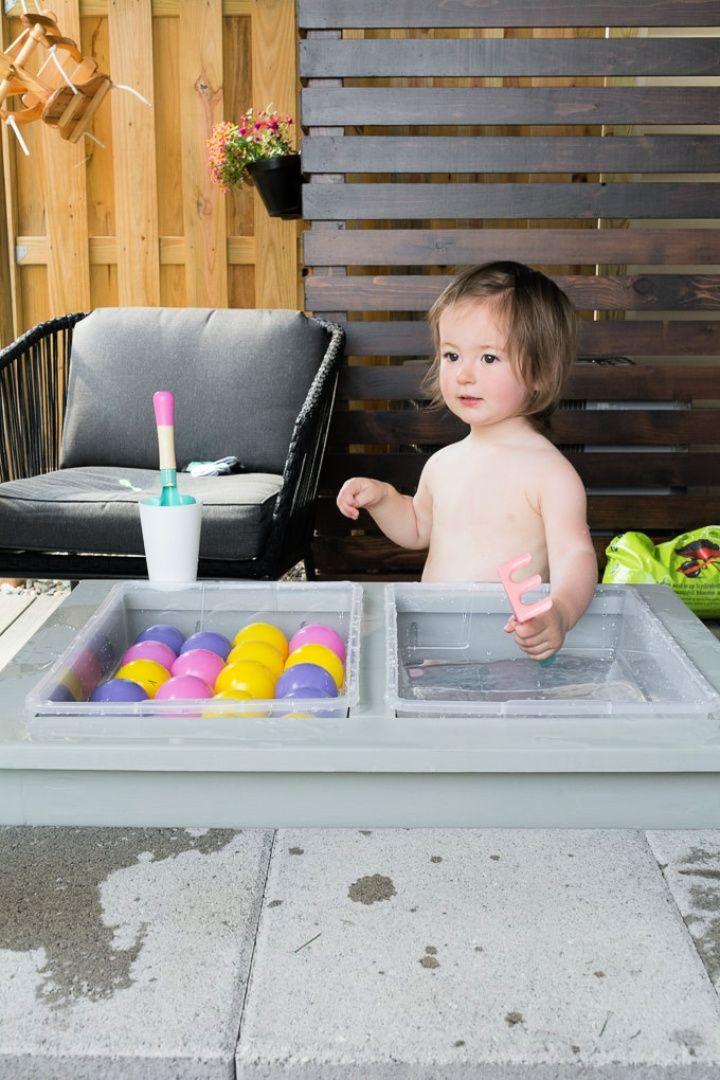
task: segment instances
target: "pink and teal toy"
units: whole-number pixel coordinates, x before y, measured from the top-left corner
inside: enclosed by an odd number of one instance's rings
[[[213,688],[217,678],[224,665],[223,659],[216,653],[206,649],[193,649],[187,652],[183,652],[173,663],[171,667],[171,675],[176,676],[194,676],[202,680],[208,687]]]
[[[154,700],[191,700],[208,699],[212,697],[212,691],[204,681],[192,675],[180,675],[171,678],[158,689]]]
[[[194,634],[187,638],[180,650],[181,654],[197,649],[205,649],[215,653],[226,661],[231,649],[231,644],[228,638],[224,635],[216,632],[208,631],[202,631]]]
[[[152,660],[170,670],[176,659],[176,654],[172,648],[160,641],[145,640],[129,647],[123,655],[120,662],[123,665],[133,660],[142,659]]]
[[[309,644],[322,645],[336,653],[341,661],[345,662],[346,652],[344,641],[334,629],[322,624],[308,624],[295,633],[288,644],[290,653],[303,646]]]
[[[176,627],[166,624],[153,624],[136,637],[136,643],[148,640],[158,641],[163,643],[173,650],[176,655],[180,653],[185,639],[184,635]]]
[[[164,506],[176,506],[192,504],[196,501],[192,496],[182,495],[178,492],[174,437],[174,416],[175,404],[173,392],[163,389],[152,396],[158,436],[160,473],[162,488],[157,505]]]
[[[281,698],[290,695],[298,689],[312,689],[318,697],[336,697],[338,693],[337,685],[331,674],[324,667],[311,663],[300,663],[287,669],[277,682],[275,690],[276,697]]]
[[[100,684],[92,693],[90,701],[98,703],[109,702],[136,702],[148,699],[148,693],[138,684],[129,680],[115,678]]]

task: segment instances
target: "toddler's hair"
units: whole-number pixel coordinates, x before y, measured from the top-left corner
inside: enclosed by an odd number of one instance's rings
[[[577,316],[566,294],[547,275],[514,261],[497,261],[466,269],[454,278],[436,300],[428,314],[435,347],[435,358],[424,381],[424,389],[430,392],[433,406],[442,403],[439,381],[440,351],[439,323],[442,313],[452,306],[470,302],[493,301],[500,316],[507,326],[507,349],[529,393],[521,413],[538,421],[548,418],[560,400],[565,382],[577,354]]]

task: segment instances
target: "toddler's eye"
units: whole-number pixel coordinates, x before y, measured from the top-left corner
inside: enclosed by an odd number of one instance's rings
[[[489,354],[487,353],[482,355],[482,360],[485,364],[490,365],[499,361],[500,358],[493,354]]]
[[[455,352],[450,351],[446,351],[442,353],[442,358],[446,360],[451,363],[455,362],[459,359],[459,355]]]

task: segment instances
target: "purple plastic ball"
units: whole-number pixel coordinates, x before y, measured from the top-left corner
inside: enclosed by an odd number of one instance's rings
[[[112,679],[98,685],[89,699],[93,702],[134,702],[147,700],[148,696],[145,690],[137,683],[124,679]]]
[[[326,669],[312,663],[299,663],[287,669],[276,683],[276,697],[281,698],[300,688],[310,688],[319,692],[316,696],[336,697],[338,692],[334,679]]]
[[[48,696],[48,700],[56,702],[66,702],[75,701],[76,699],[66,684],[59,682],[54,688]]]
[[[157,624],[146,628],[136,639],[136,643],[149,640],[162,642],[168,646],[174,651],[176,655],[180,653],[185,639],[181,632],[175,627],[165,624]]]
[[[299,686],[287,691],[280,696],[284,699],[289,700],[312,698],[324,698],[332,696],[323,688],[310,686]]]
[[[187,638],[180,650],[181,654],[192,650],[201,649],[216,653],[225,661],[230,653],[231,648],[231,644],[228,638],[219,633],[210,631],[196,633]]]

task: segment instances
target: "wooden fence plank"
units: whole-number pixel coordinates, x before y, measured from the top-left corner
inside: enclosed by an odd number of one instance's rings
[[[712,124],[720,112],[720,87],[627,87],[598,88],[584,87],[553,88],[427,89],[347,88],[322,91],[311,88],[302,91],[303,124],[308,125],[398,126],[413,125],[477,125],[480,117],[484,125],[520,125]]]
[[[308,267],[338,264],[350,266],[414,266],[471,265],[499,259],[510,259],[547,266],[570,263],[589,265],[611,261],[641,264],[663,264],[672,265],[713,263],[719,258],[720,234],[717,229],[686,229],[670,227],[659,229],[446,229],[353,229],[331,234],[315,229],[304,232],[304,262]]]
[[[581,319],[580,324],[580,355],[590,357],[608,355],[649,356],[717,356],[720,352],[720,321],[592,321]],[[432,342],[427,325],[422,321],[373,322],[341,320],[347,334],[346,352],[347,356],[426,356],[432,353]]]
[[[207,143],[214,124],[223,118],[222,63],[222,0],[184,0],[180,12],[180,94],[184,223],[187,248],[186,276],[187,302],[189,306],[227,307],[226,222],[224,195],[211,181],[207,163]]]
[[[589,444],[594,445],[635,445],[639,446],[716,445],[720,434],[718,411],[714,409],[670,410],[649,411],[640,409],[623,410],[573,411],[558,410],[550,420],[551,441],[561,445]],[[331,424],[328,446],[334,448],[351,444],[366,445],[439,445],[455,441],[467,433],[467,427],[455,416],[444,410],[336,410]]]
[[[296,76],[296,35],[293,5],[285,0],[252,0],[252,69],[253,101],[258,109],[271,104],[279,111],[297,119]],[[257,193],[255,203],[255,236],[258,250],[263,256],[256,269],[255,302],[258,308],[297,308],[298,302],[297,241],[298,227],[296,222],[269,218]]]
[[[42,124],[42,162],[36,160],[44,197],[49,254],[48,269],[49,316],[57,316],[80,310],[88,310],[91,305],[86,178],[84,164],[86,151],[84,138],[73,144],[59,137],[57,130]],[[58,0],[52,6],[58,22],[65,35],[79,42],[81,32],[78,0]]]
[[[134,95],[116,90],[112,111],[115,175],[118,287],[118,301],[121,306],[153,306],[160,304],[160,270],[154,109],[143,105]],[[115,81],[133,87],[152,103],[154,96],[151,0],[108,0],[108,12],[111,67]]]
[[[650,452],[632,454],[607,452],[567,453],[566,456],[587,486],[636,488],[641,482],[643,488],[688,487],[711,482],[720,472],[720,453],[658,453]],[[335,494],[344,481],[352,476],[368,476],[391,483],[403,491],[414,491],[422,470],[430,455],[426,453],[347,453],[331,452],[326,456],[320,483],[321,491]]]
[[[326,185],[312,183],[305,185],[303,198],[304,216],[308,220],[431,219],[480,219],[503,218],[511,219],[572,218],[576,219],[720,217],[720,185],[711,183],[584,183],[566,184],[549,182],[530,184],[483,184],[461,183],[413,184],[393,183]]]
[[[406,136],[305,137],[302,147],[303,167],[305,172],[398,173],[436,172],[443,174],[509,172],[545,173],[602,171],[607,174],[627,172],[720,172],[720,142],[716,135],[634,135],[618,137],[570,136],[497,137],[488,135],[480,137]]]
[[[474,39],[452,40],[367,40],[326,43],[305,40],[300,42],[300,76],[305,77],[371,77],[434,76],[447,77],[552,76],[625,76],[720,75],[720,39],[710,37],[686,39],[546,39],[486,40]]]
[[[571,276],[553,275],[552,279],[563,289],[578,310],[718,310],[720,306],[720,275],[688,275],[662,274],[611,278],[592,275]],[[454,279],[445,275],[384,275],[376,277],[352,276],[341,279],[312,276],[306,280],[306,296],[308,305],[314,310],[351,309],[357,311],[427,311],[442,291]]]
[[[463,0],[365,0],[298,0],[298,24],[303,29],[314,29],[360,27],[414,27],[543,27],[706,26],[717,25],[720,17],[716,0],[647,0],[643,4],[633,5],[624,0],[545,0],[541,4],[536,0],[483,0],[482,4]]]
[[[564,400],[685,402],[695,400],[720,400],[720,365],[671,363],[619,367],[614,365],[575,363],[563,394]],[[411,363],[388,366],[346,365],[341,369],[337,393],[338,401],[387,400],[417,401],[427,399],[428,395],[421,386],[429,367],[428,363]]]

